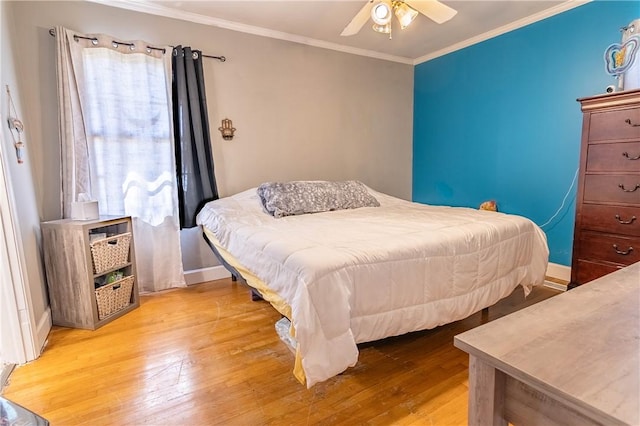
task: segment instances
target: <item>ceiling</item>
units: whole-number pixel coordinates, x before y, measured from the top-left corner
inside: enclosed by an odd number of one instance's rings
[[[318,0],[206,1],[174,1],[92,0],[100,3],[249,33],[404,63],[416,64],[537,21],[586,3],[585,0],[556,1],[550,0],[501,0],[495,1],[475,0],[443,0],[441,2],[459,11],[450,21],[439,24],[420,14],[406,30],[400,30],[397,20],[393,20],[392,40],[387,34],[378,33],[372,30],[370,20],[355,36],[343,37],[339,35],[353,17],[365,4],[367,0]]]

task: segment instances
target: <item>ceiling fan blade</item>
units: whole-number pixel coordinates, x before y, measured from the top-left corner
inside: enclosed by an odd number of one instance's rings
[[[458,13],[456,10],[436,0],[404,0],[410,6],[437,23],[441,24],[449,20]]]
[[[357,34],[367,21],[369,20],[372,6],[372,2],[368,0],[362,8],[354,17],[351,21],[345,28],[340,35],[343,36],[349,36]]]

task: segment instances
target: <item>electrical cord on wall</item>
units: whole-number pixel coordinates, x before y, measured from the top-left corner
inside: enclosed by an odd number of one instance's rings
[[[540,228],[543,228],[552,222],[553,219],[561,212],[564,207],[565,203],[575,184],[578,175],[579,169],[580,168],[577,168],[575,173],[571,184],[565,195],[559,208],[558,209],[551,218],[547,220],[544,224],[540,225],[539,224]]]

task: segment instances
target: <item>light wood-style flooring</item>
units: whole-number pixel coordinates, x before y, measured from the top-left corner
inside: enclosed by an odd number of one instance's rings
[[[274,324],[281,317],[267,302],[251,302],[246,286],[225,279],[142,297],[139,308],[95,331],[54,327],[41,358],[14,370],[3,396],[43,416],[54,425],[305,425],[361,424],[384,425],[462,425],[467,423],[468,356],[453,346],[453,336],[483,323],[481,312],[464,320],[426,331],[361,345],[358,365],[340,375],[306,390],[291,374],[294,356],[276,334]],[[525,301],[521,288],[489,310],[488,321],[558,294],[555,290],[539,286]]]

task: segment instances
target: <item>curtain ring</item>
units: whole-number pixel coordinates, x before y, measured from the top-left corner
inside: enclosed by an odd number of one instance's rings
[[[92,40],[91,38],[91,43],[94,45],[98,45],[98,40],[97,38],[93,38]]]
[[[132,43],[129,47],[130,50],[133,51],[135,50],[135,45],[133,44]]]
[[[115,41],[112,41],[112,45],[114,48],[118,48],[119,44]]]
[[[151,50],[148,46],[146,49],[146,52],[150,54],[151,52]]]
[[[196,51],[192,52],[192,59],[197,60],[199,56],[198,52],[194,52]]]

